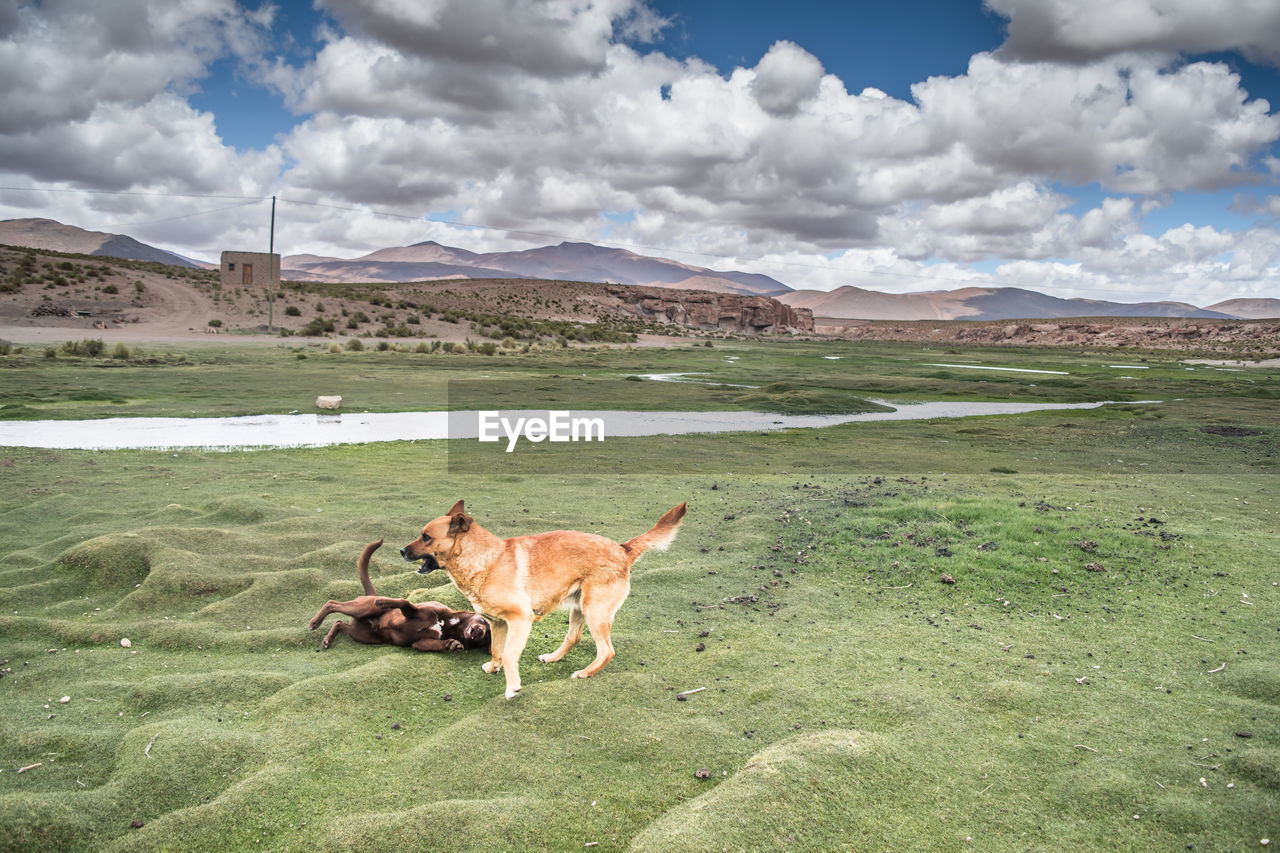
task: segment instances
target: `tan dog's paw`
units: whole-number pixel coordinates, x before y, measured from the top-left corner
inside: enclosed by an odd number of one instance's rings
[[[557,662],[560,658],[556,656],[552,653],[548,653],[537,656],[539,661],[545,663]]]
[[[518,687],[512,688],[508,688],[505,693],[505,697],[508,701],[514,698],[519,694],[521,688],[517,686]]]
[[[570,675],[570,679],[582,679],[591,677],[591,673],[588,673],[585,669],[583,670],[576,671]]]
[[[482,670],[487,673],[492,674],[498,672],[501,668],[501,663],[490,660],[482,664]]]

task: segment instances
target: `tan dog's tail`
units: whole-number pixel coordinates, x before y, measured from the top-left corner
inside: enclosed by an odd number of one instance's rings
[[[683,503],[666,512],[649,531],[622,544],[623,548],[629,553],[632,564],[645,551],[651,549],[664,550],[670,545],[677,535],[682,520],[686,512],[686,504]]]
[[[366,595],[377,595],[369,576],[369,564],[373,553],[382,545],[384,540],[380,539],[365,546],[358,561],[358,568],[359,578]]]

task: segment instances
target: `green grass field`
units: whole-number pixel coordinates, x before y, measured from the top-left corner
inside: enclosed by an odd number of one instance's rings
[[[309,411],[316,394],[342,393],[353,410],[436,408],[461,384],[470,400],[509,406],[521,384],[566,407],[761,408],[759,383],[776,410],[849,410],[867,399],[1162,400],[1093,410],[732,435],[610,440],[594,447],[545,446],[464,475],[452,464],[475,448],[423,442],[255,452],[0,450],[0,847],[16,850],[910,850],[1253,850],[1280,834],[1280,408],[1280,383],[1261,371],[1193,370],[1161,354],[717,342],[717,347],[545,352],[504,358],[231,346],[183,351],[158,347],[122,364],[24,353],[0,358],[0,404],[18,418]],[[366,541],[387,538],[372,567],[379,592],[466,606],[442,572],[420,577],[394,551],[460,497],[486,528],[504,536],[567,527],[624,539],[645,531],[668,507],[688,500],[689,514],[672,550],[643,557],[613,631],[619,656],[593,680],[567,679],[594,656],[589,638],[556,665],[536,662],[564,636],[563,612],[537,623],[522,663],[523,694],[505,702],[501,676],[481,673],[482,653],[428,654],[339,640],[325,653],[305,624],[325,600],[356,595],[355,558]],[[722,386],[629,381],[627,375],[689,371]],[[1064,371],[1062,375],[941,368],[940,362]]]

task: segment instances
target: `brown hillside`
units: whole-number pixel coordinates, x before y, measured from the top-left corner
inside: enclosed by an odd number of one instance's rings
[[[283,282],[271,312],[272,332],[267,332],[268,302],[266,289],[221,287],[215,272],[136,261],[0,246],[0,339],[24,342],[56,340],[97,332],[118,340],[177,339],[221,333],[278,342],[282,329],[293,335],[314,332],[342,340],[352,337],[460,341],[508,336],[527,339],[583,336],[582,340],[623,341],[635,334],[682,335],[715,332],[749,334],[793,333],[812,329],[812,314],[795,311],[768,298],[696,291],[664,290],[666,302],[688,304],[687,311],[650,311],[628,286],[559,281],[465,279],[397,284]]]

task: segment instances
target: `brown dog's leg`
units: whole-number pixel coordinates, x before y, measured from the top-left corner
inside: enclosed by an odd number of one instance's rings
[[[385,640],[375,631],[359,620],[348,622],[338,620],[334,624],[322,642],[321,649],[328,649],[338,633],[345,633],[355,641],[366,644],[385,644]]]
[[[491,660],[486,662],[482,666],[483,671],[487,673],[496,673],[502,668],[503,654],[507,636],[507,623],[502,621],[492,621],[491,625],[490,638],[490,648]]]
[[[539,656],[539,661],[546,663],[559,661],[580,641],[585,622],[584,615],[581,609],[575,606],[570,609],[568,632],[561,646],[551,653],[544,654]]]
[[[374,596],[362,596],[349,601],[343,601],[329,600],[309,623],[309,629],[316,630],[327,616],[334,613],[338,613],[358,619],[375,617],[381,613],[384,608],[378,606]]]
[[[346,625],[342,620],[337,620],[333,625],[321,642],[321,649],[328,649],[332,643],[337,634],[342,632]]]
[[[314,630],[320,626],[328,615],[335,613],[342,613],[348,615],[352,615],[347,612],[347,607],[355,602],[341,602],[334,600],[328,600],[310,621],[308,625],[309,630]]]
[[[465,651],[465,646],[460,642],[451,638],[435,639],[427,638],[423,638],[416,641],[412,644],[412,648],[422,651],[428,652],[451,651]]]
[[[378,611],[387,610],[398,609],[402,611],[406,618],[413,618],[418,616],[418,606],[406,599],[397,599],[382,597],[378,597],[373,600],[373,605]]]
[[[519,658],[527,641],[532,625],[532,620],[522,619],[508,622],[505,642],[502,653],[502,664],[505,668],[506,686],[505,696],[508,700],[513,698],[519,693],[521,686],[519,671]]]

